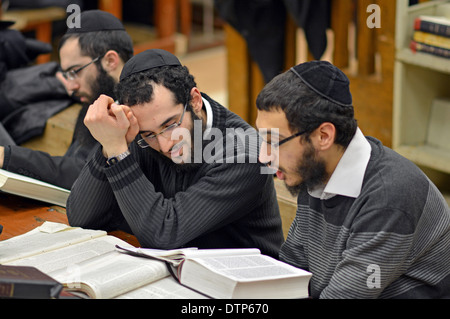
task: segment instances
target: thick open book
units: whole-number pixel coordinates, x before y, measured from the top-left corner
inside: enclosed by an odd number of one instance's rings
[[[0,191],[49,203],[58,205],[64,207],[66,206],[66,202],[70,192],[69,190],[62,188],[28,177],[1,169],[0,170]]]
[[[47,222],[25,234],[0,242],[0,265],[32,266],[64,285],[65,289],[74,293],[82,293],[83,297],[103,299],[116,298],[206,298],[206,297],[180,285],[170,275],[164,262],[147,259],[139,259],[117,251],[116,245],[132,249],[133,247],[121,239],[108,235],[103,231],[83,229],[52,222]]]
[[[118,249],[131,255],[164,261],[172,266],[174,276],[183,285],[214,298],[227,299],[242,299],[307,298],[309,281],[312,274],[306,271],[292,266],[268,256],[262,255],[258,249],[199,249],[191,248],[171,250],[160,250],[140,248],[127,248],[118,246]]]

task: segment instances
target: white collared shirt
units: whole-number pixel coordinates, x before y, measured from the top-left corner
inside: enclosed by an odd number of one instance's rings
[[[313,190],[308,190],[309,194],[314,197],[326,200],[338,195],[356,198],[360,195],[365,172],[371,155],[371,146],[359,128],[358,128],[353,138],[339,162],[325,187],[317,187]]]
[[[210,103],[206,99],[202,97],[203,103],[204,103],[207,116],[207,118],[205,130],[203,134],[203,138],[206,139],[210,138],[209,137],[209,134],[211,130],[213,121],[213,114],[212,109]]]

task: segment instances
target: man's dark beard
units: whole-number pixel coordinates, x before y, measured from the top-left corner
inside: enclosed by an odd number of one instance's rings
[[[328,178],[328,174],[326,171],[325,161],[321,160],[316,160],[315,155],[315,148],[310,144],[308,144],[307,148],[306,148],[302,158],[301,164],[296,168],[296,172],[301,176],[302,180],[301,184],[290,186],[286,185],[287,189],[293,196],[297,196],[301,190],[306,189],[304,188],[312,189],[319,185],[324,183]]]
[[[74,134],[74,138],[78,140],[81,145],[85,145],[94,144],[95,141],[92,136],[90,132],[84,124],[84,118],[89,107],[91,103],[92,103],[102,94],[108,95],[114,99],[114,91],[115,81],[111,76],[107,74],[105,70],[101,66],[97,68],[99,72],[98,76],[96,80],[92,85],[92,101],[87,102],[82,104],[82,108],[77,119]]]
[[[96,81],[92,84],[92,98],[94,100],[89,102],[92,103],[102,94],[109,96],[115,100],[114,89],[116,83],[114,79],[114,78],[107,74],[105,70],[101,67],[101,66],[97,68],[99,73],[98,74]]]

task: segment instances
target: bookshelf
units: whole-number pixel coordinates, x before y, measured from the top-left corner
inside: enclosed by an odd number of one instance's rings
[[[430,1],[411,6],[409,6],[409,0],[397,0],[396,23],[396,55],[394,71],[393,138],[392,145],[394,150],[419,165],[444,193],[450,203],[450,149],[438,147],[430,143],[428,134],[431,125],[435,124],[433,129],[438,129],[438,123],[431,122],[431,115],[433,100],[440,98],[450,99],[450,59],[443,58],[419,52],[413,53],[409,48],[411,38],[412,39],[414,19],[420,15],[439,15],[446,10],[450,10],[450,1]]]

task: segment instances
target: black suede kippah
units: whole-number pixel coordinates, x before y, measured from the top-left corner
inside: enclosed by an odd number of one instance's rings
[[[125,29],[121,21],[111,13],[99,10],[89,10],[81,12],[80,17],[80,23],[79,28],[75,27],[69,28],[66,33],[72,34],[77,33],[96,32],[100,31],[119,30],[125,30]]]
[[[124,66],[120,76],[120,81],[133,74],[145,71],[154,68],[164,66],[181,66],[181,64],[177,57],[167,51],[160,49],[151,49],[142,52],[134,56],[129,60],[128,60]]]
[[[349,87],[349,78],[339,69],[337,67],[326,61],[312,61],[310,62],[306,62],[293,67],[290,70],[295,74],[312,90],[323,97],[341,106],[352,106],[352,96]]]
[[[13,21],[7,21],[3,20],[1,21],[0,22],[0,30],[6,29],[10,26],[15,24],[15,22]]]

